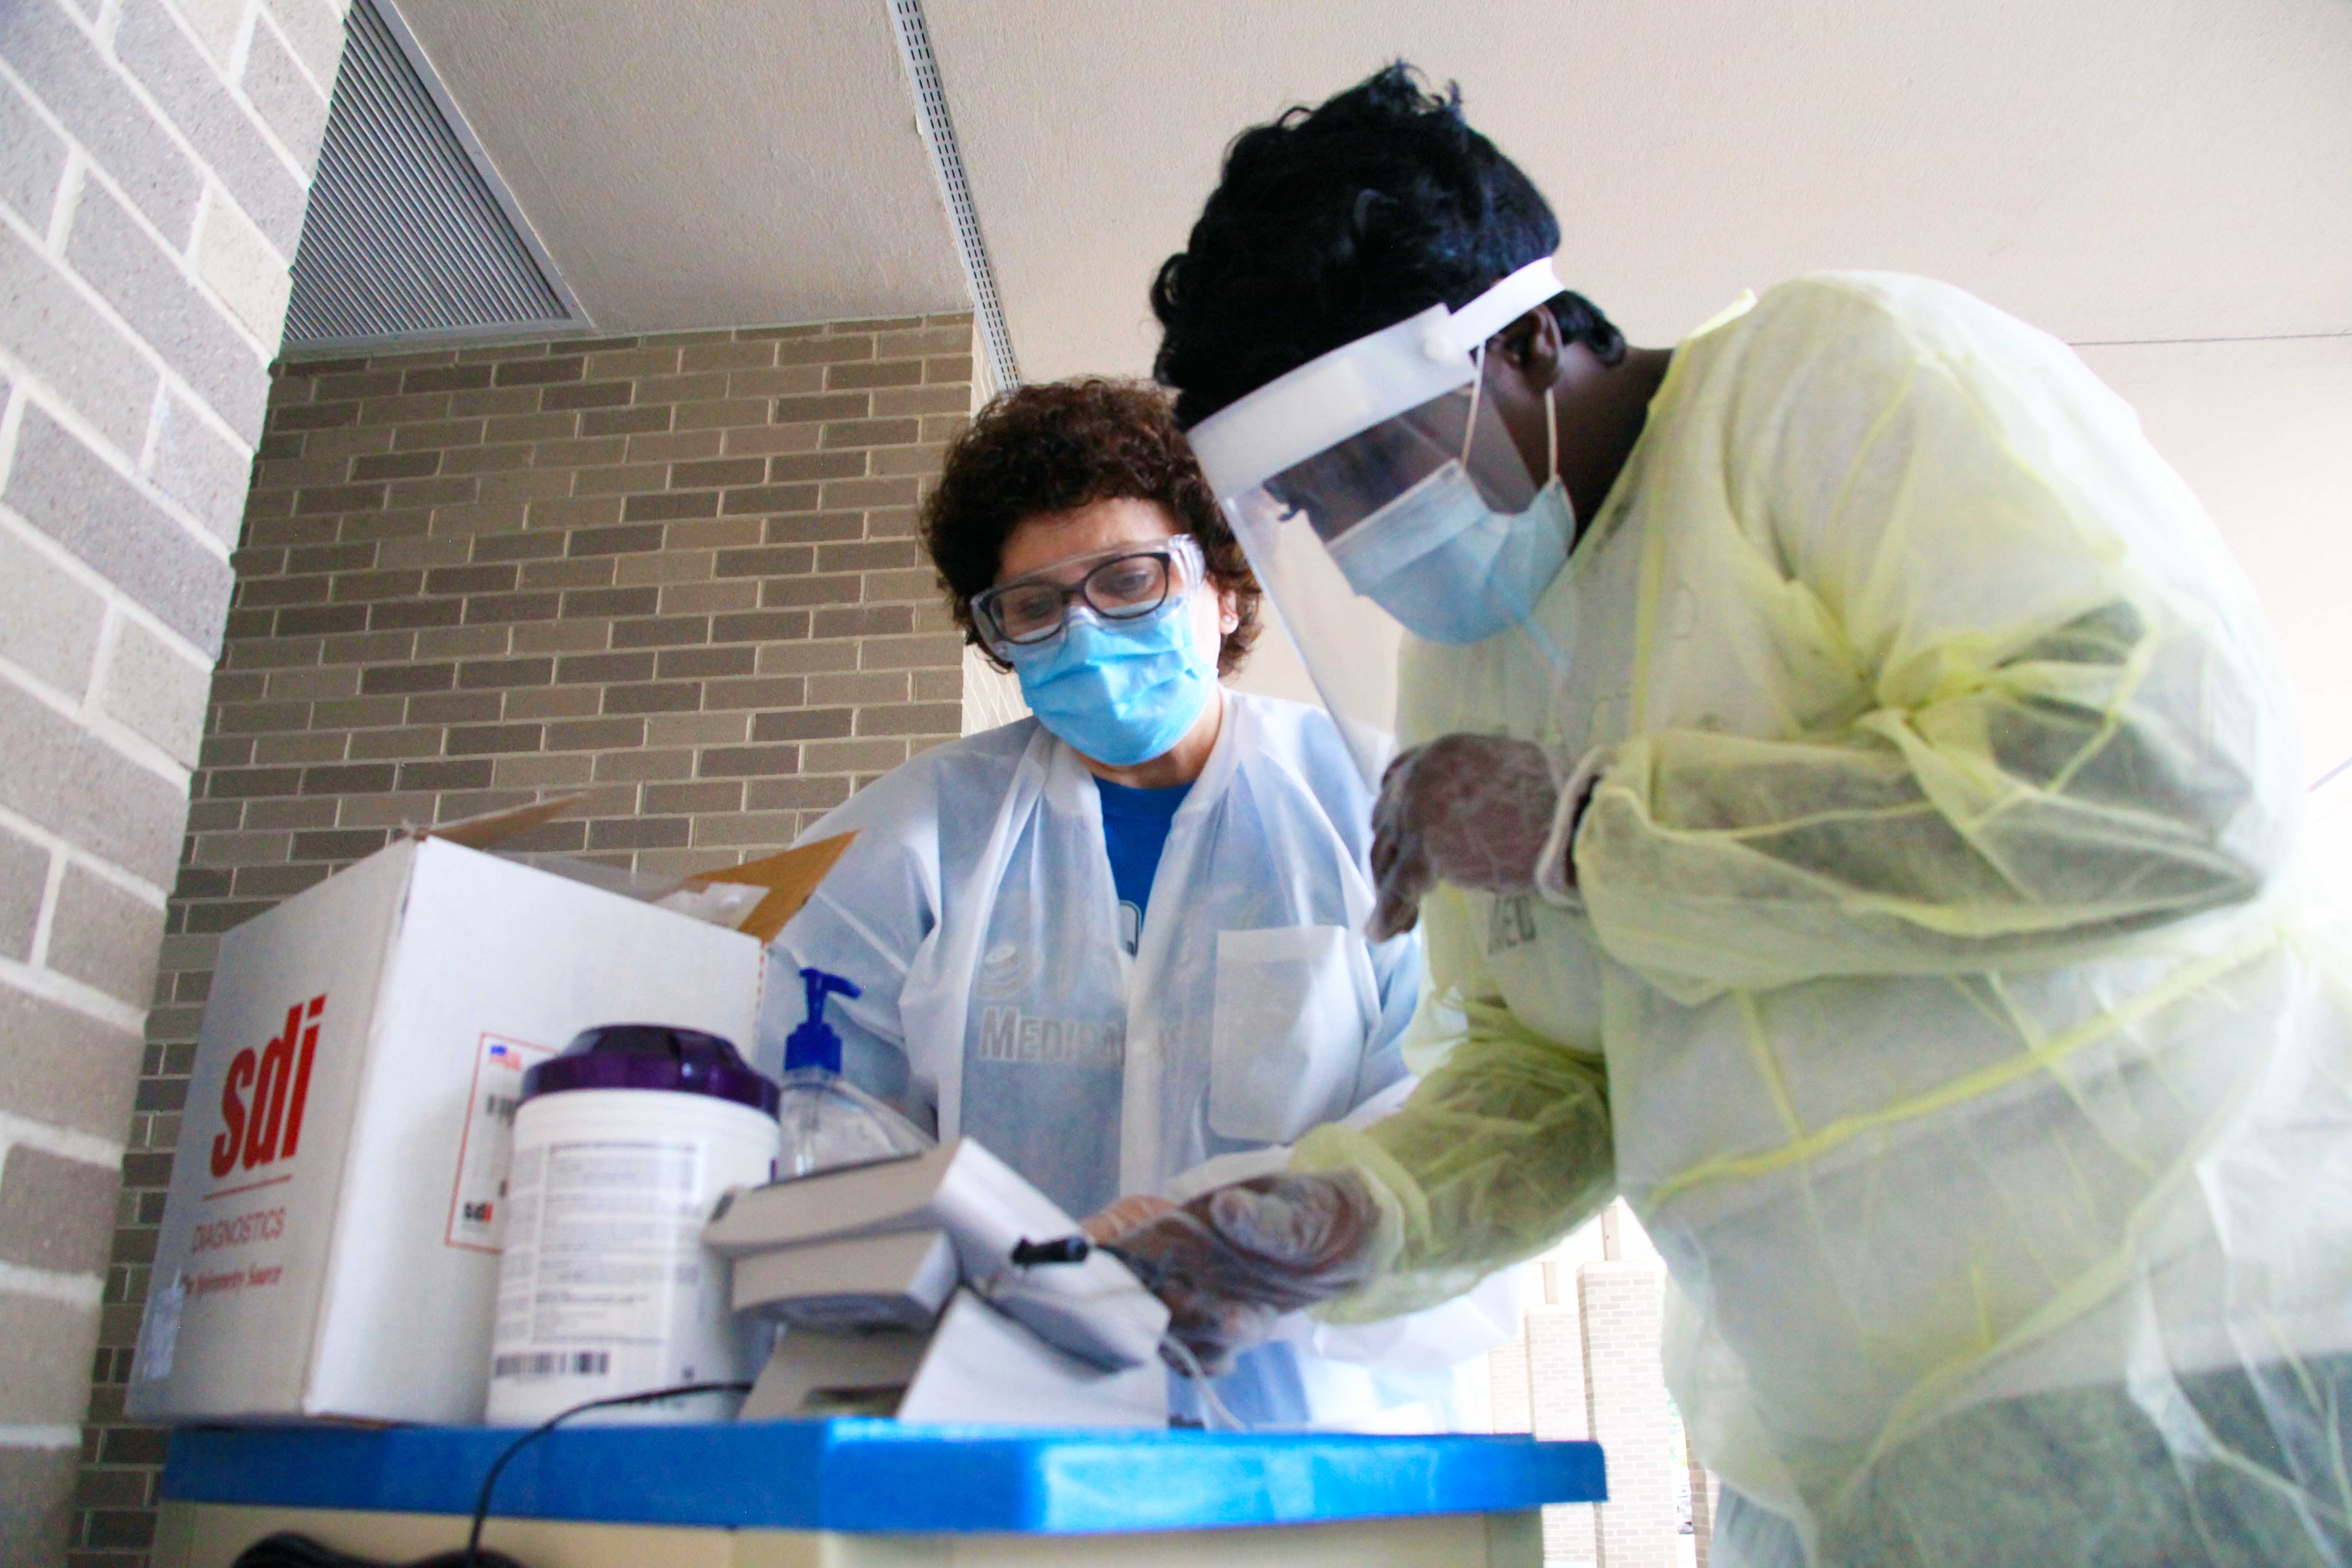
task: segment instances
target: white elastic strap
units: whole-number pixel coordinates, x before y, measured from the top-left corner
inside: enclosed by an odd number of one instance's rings
[[[1475,434],[1483,388],[1484,370],[1484,343],[1483,339],[1472,354],[1474,372],[1471,403],[1464,439],[1457,458],[1465,469],[1469,464],[1472,446]]]
[[[1465,353],[1538,305],[1564,291],[1548,256],[1524,266],[1446,317],[1446,344],[1454,352]]]
[[[1538,482],[1538,489],[1559,477],[1558,447],[1557,380],[1547,388],[1548,422],[1547,472]]]
[[[1245,1433],[1251,1429],[1223,1403],[1211,1378],[1193,1352],[1171,1332],[1162,1338],[1161,1346],[1163,1352],[1172,1353],[1181,1373],[1192,1384],[1202,1403],[1206,1429]]]
[[[1584,804],[1605,768],[1609,748],[1596,747],[1587,752],[1559,784],[1559,795],[1551,826],[1534,868],[1537,891],[1547,903],[1580,913],[1584,906],[1579,888],[1570,879],[1573,837]]]

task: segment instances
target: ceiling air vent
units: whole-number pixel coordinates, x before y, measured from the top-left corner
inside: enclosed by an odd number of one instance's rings
[[[428,64],[383,0],[355,0],[347,16],[347,39],[292,275],[285,347],[296,350],[587,324],[435,81]]]
[[[891,0],[891,11],[902,58],[917,102],[919,121],[932,155],[933,167],[951,220],[960,254],[975,305],[982,353],[980,363],[985,393],[1009,392],[1022,384],[1013,345],[950,112],[920,0]]]

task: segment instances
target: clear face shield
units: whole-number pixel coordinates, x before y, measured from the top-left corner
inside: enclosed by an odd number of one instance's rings
[[[1486,339],[1561,289],[1548,258],[1519,270],[1456,312],[1439,305],[1301,366],[1195,426],[1189,437],[1265,594],[1369,783],[1376,786],[1393,748],[1399,652],[1406,637],[1461,645],[1517,629],[1559,673],[1564,662],[1532,618],[1535,601],[1566,562],[1574,522],[1551,458],[1533,475],[1486,390]]]

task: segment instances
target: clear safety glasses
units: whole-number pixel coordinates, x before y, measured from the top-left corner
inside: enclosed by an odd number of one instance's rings
[[[1101,620],[1115,622],[1139,619],[1151,615],[1171,599],[1186,595],[1205,577],[1204,559],[1196,542],[1189,534],[1178,534],[1149,546],[1124,545],[1074,557],[983,591],[971,601],[975,621],[992,645],[1034,647],[1061,636],[1073,603],[1082,603]]]
[[[1519,269],[1456,311],[1440,304],[1302,365],[1195,426],[1187,435],[1271,605],[1368,781],[1376,784],[1394,744],[1398,658],[1407,629],[1360,586],[1375,575],[1408,569],[1419,554],[1445,542],[1441,510],[1423,503],[1450,484],[1500,515],[1526,510],[1549,474],[1534,475],[1486,389],[1486,341],[1562,289],[1549,258]]]

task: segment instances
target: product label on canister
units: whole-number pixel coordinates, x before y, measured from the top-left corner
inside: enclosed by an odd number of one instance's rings
[[[445,1233],[445,1246],[495,1254],[502,1248],[506,1225],[506,1185],[513,1136],[513,1123],[520,1098],[523,1076],[528,1068],[553,1054],[550,1049],[487,1032],[480,1037]]]
[[[502,1272],[492,1379],[640,1386],[696,1380],[711,1370],[695,1365],[690,1347],[681,1366],[664,1365],[678,1334],[698,1316],[706,1259],[699,1242],[709,1204],[701,1199],[703,1152],[693,1142],[656,1141],[555,1142],[518,1151],[509,1184],[507,1255]]]

